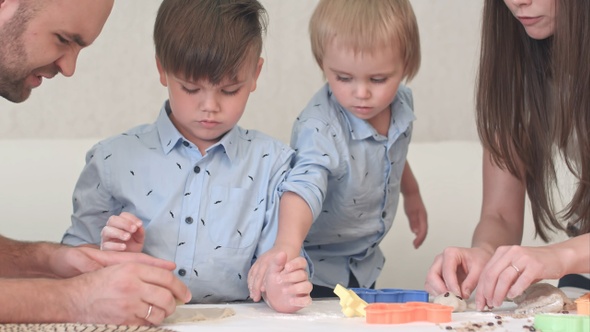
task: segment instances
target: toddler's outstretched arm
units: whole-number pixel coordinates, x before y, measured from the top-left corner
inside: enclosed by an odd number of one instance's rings
[[[417,181],[411,169],[408,161],[407,160],[402,174],[401,185],[401,192],[403,196],[404,204],[404,210],[409,221],[411,231],[416,235],[413,244],[416,249],[420,247],[426,237],[428,228],[427,217],[427,212],[420,193]]]
[[[298,195],[292,192],[286,192],[281,196],[279,211],[279,221],[277,238],[273,247],[258,258],[250,270],[248,276],[248,284],[250,292],[250,297],[255,301],[261,300],[261,293],[265,291],[265,286],[263,282],[267,270],[274,262],[274,258],[278,253],[283,252],[287,255],[287,261],[290,261],[300,256],[303,242],[311,226],[313,218],[311,210],[307,202]]]
[[[287,313],[293,313],[310,304],[311,300],[310,293],[312,289],[312,285],[308,278],[308,274],[306,269],[307,263],[303,257],[297,257],[287,262],[287,256],[285,252],[280,252],[273,256],[271,263],[266,271],[263,284],[266,291],[263,294],[265,301],[272,308],[278,312]]]
[[[141,252],[144,244],[145,236],[145,230],[142,221],[134,215],[123,211],[119,216],[114,215],[110,217],[101,232],[101,250],[123,251],[134,252]]]

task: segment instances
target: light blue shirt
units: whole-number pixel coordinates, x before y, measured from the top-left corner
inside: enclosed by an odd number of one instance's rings
[[[412,123],[414,119],[412,94],[409,88],[401,85],[391,105],[392,118],[387,137],[381,135],[366,121],[354,116],[339,104],[326,84],[311,100],[294,123],[291,144],[296,152],[293,168],[280,190],[295,192],[305,199],[310,206],[315,219],[310,231],[304,243],[305,250],[312,260],[314,267],[313,284],[333,288],[337,283],[348,285],[350,271],[354,274],[362,287],[370,287],[376,280],[386,261],[378,245],[391,227],[399,201],[400,184],[412,131]]]
[[[288,146],[264,134],[236,126],[202,155],[197,148],[180,134],[168,117],[166,102],[155,123],[136,127],[123,134],[99,142],[87,153],[86,164],[77,183],[73,196],[72,226],[65,233],[62,242],[70,245],[91,244],[100,245],[100,234],[109,217],[125,211],[135,215],[143,221],[146,232],[144,253],[177,263],[176,275],[192,290],[192,303],[210,303],[248,299],[249,294],[247,283],[248,272],[255,259],[273,246],[276,237],[280,194],[277,186],[284,180],[294,153]]]

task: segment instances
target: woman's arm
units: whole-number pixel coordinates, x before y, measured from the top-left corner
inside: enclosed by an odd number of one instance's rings
[[[496,248],[502,245],[516,245],[520,244],[522,240],[524,219],[525,197],[526,189],[525,184],[512,175],[507,169],[502,169],[492,161],[489,150],[484,150],[483,161],[483,191],[482,208],[480,220],[474,232],[472,240],[472,247],[479,247],[493,254]]]

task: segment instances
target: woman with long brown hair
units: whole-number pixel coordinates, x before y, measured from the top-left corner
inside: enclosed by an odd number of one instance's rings
[[[437,256],[428,274],[425,287],[432,295],[449,291],[468,298],[476,287],[476,308],[499,306],[505,298],[515,297],[533,283],[543,279],[561,279],[559,285],[590,289],[590,279],[578,273],[590,273],[590,0],[494,0],[486,0],[484,5],[480,62],[477,91],[477,126],[484,150],[483,163],[483,202],[480,220],[474,232],[471,248],[450,247]],[[565,232],[570,236],[569,240],[537,247],[521,247],[526,195],[530,201],[536,234],[548,244],[551,240],[550,233]],[[575,183],[570,197],[563,197],[567,190],[558,171],[562,161]]]

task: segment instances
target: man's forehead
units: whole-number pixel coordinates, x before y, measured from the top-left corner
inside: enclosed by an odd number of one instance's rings
[[[37,13],[38,18],[48,24],[47,29],[56,30],[51,32],[64,34],[70,40],[82,47],[86,47],[93,42],[100,32],[110,13],[113,4],[113,0],[41,0],[47,1]]]

